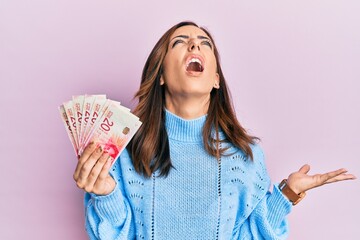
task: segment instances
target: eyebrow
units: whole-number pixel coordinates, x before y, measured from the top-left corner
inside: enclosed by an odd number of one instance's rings
[[[180,35],[176,36],[170,40],[170,43],[173,39],[178,38],[182,38],[189,39],[189,36],[187,35]],[[206,39],[210,41],[211,41],[208,37],[200,35],[198,35],[197,38],[200,39]]]

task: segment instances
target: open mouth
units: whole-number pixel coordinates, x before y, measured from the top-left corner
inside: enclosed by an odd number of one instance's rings
[[[204,68],[200,59],[195,57],[193,57],[189,59],[186,65],[186,71],[191,72],[189,71],[194,72],[203,72],[204,70]]]

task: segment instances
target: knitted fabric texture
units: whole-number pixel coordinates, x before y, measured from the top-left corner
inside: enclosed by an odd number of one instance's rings
[[[202,130],[207,116],[192,120],[184,120],[166,110],[166,127],[169,139],[171,160],[174,167],[166,178],[158,176],[158,172],[154,173],[151,178],[145,178],[137,173],[134,169],[128,151],[124,151],[111,170],[111,174],[118,184],[113,192],[105,196],[98,196],[89,193],[85,194],[86,229],[90,239],[103,239],[107,240],[124,239],[148,239],[155,240],[188,239],[286,239],[288,235],[288,224],[285,216],[291,211],[291,203],[285,198],[276,185],[270,193],[270,180],[265,168],[263,152],[258,145],[251,145],[254,156],[254,161],[246,157],[241,150],[231,147],[226,151],[233,154],[223,156],[218,160],[205,151],[202,139]]]

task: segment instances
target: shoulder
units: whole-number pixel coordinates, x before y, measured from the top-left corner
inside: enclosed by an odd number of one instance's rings
[[[266,167],[265,164],[265,156],[264,152],[262,148],[259,144],[255,143],[257,144],[250,144],[250,147],[252,151],[253,157],[254,166],[255,164],[257,167],[264,168],[264,171]]]
[[[264,151],[260,145],[256,143],[257,144],[251,144],[248,146],[252,149],[253,159],[249,156],[246,155],[244,151],[236,147],[229,147],[225,154],[229,156],[229,160],[225,162],[226,167],[233,168],[240,168],[243,175],[245,175],[248,180],[252,180],[256,182],[261,181],[264,185],[268,185],[270,182],[270,178],[267,172],[267,168],[266,168]]]
[[[253,153],[254,159],[256,158],[260,159],[258,158],[261,158],[263,159],[264,157],[264,153],[262,147],[257,143],[253,144],[249,144],[250,147]]]
[[[267,169],[265,161],[265,156],[264,152],[262,148],[259,144],[252,144],[250,146],[252,150],[253,155],[253,159],[252,163],[254,167],[255,173],[257,176],[258,180],[259,180],[266,183],[266,185],[269,185],[271,181],[267,171]]]

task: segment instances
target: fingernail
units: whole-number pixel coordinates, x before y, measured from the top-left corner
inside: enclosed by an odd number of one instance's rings
[[[97,150],[98,153],[101,153],[102,151],[102,147],[100,145]]]
[[[103,151],[102,156],[102,158],[105,160],[101,161],[106,163],[108,158],[109,158],[109,154],[107,153],[105,152],[107,151]]]

